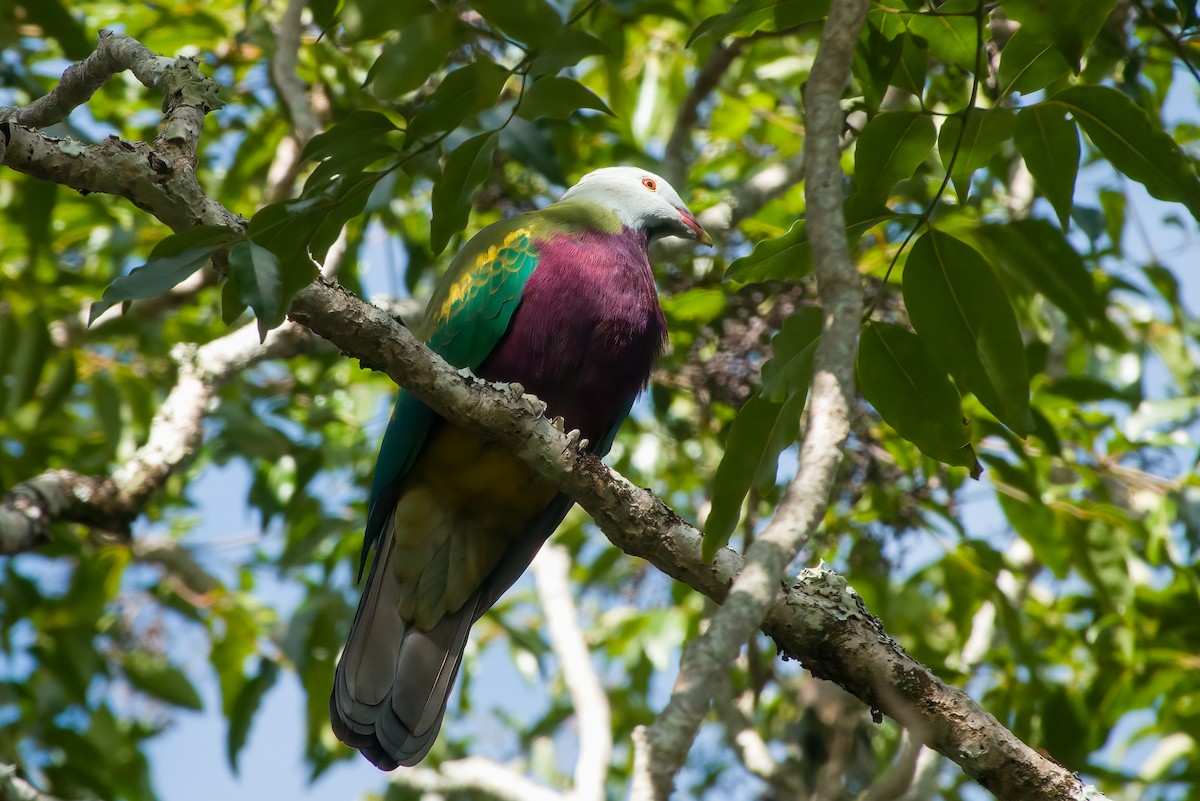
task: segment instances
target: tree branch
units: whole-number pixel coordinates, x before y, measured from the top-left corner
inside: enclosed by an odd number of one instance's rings
[[[606,780],[613,747],[612,738],[611,712],[607,696],[591,661],[591,654],[580,624],[569,581],[569,555],[560,545],[545,545],[532,564],[539,598],[545,617],[547,630],[575,711],[579,741],[579,754],[576,762],[572,798],[576,801],[604,801]]]
[[[84,193],[99,192],[124,197],[177,231],[203,224],[221,225],[242,231],[246,222],[207,196],[195,177],[196,153],[205,114],[223,104],[217,96],[220,87],[212,79],[200,73],[194,60],[185,58],[167,59],[156,55],[130,37],[101,30],[98,48],[92,55],[68,68],[61,83],[50,93],[27,107],[0,109],[0,164],[40,179],[67,186]],[[89,98],[109,77],[128,68],[147,86],[162,86],[164,121],[153,145],[127,142],[112,135],[99,144],[86,145],[71,139],[56,139],[43,134],[36,129],[58,121]]]
[[[802,441],[798,470],[772,520],[748,548],[745,564],[707,630],[684,649],[679,676],[667,707],[649,730],[652,798],[666,800],[709,707],[713,688],[765,617],[787,567],[822,520],[841,459],[841,449],[849,433],[849,410],[854,398],[854,356],[862,301],[857,272],[849,258],[842,207],[844,202],[839,142],[843,120],[839,102],[849,76],[851,57],[869,6],[866,0],[843,0],[833,5],[809,79],[807,94],[808,135],[803,149],[810,174],[805,186],[818,288],[825,312],[825,326],[816,351],[808,428]]]
[[[269,167],[264,197],[268,202],[278,201],[292,194],[301,163],[300,157],[304,146],[322,127],[307,93],[307,89],[298,76],[298,55],[301,44],[302,16],[308,0],[288,0],[283,14],[275,31],[275,49],[270,62],[270,71],[275,88],[292,124],[292,133],[282,140]]]
[[[895,761],[880,775],[875,779],[859,801],[894,801],[902,796],[912,788],[916,777],[918,761],[924,748],[919,739],[915,737],[905,729],[901,734],[901,739]]]
[[[203,419],[219,387],[259,361],[293,355],[310,339],[306,330],[291,323],[270,332],[265,343],[259,344],[256,326],[248,325],[204,346],[180,345],[172,353],[179,367],[178,380],[152,421],[146,443],[108,477],[87,476],[67,470],[50,470],[13,488],[0,501],[0,554],[7,555],[34,548],[48,538],[50,525],[55,522],[76,522],[125,535],[149,497],[161,489],[168,478],[190,458],[201,439]]]
[[[775,798],[801,798],[807,796],[808,788],[802,777],[793,764],[778,762],[770,752],[769,747],[753,724],[749,710],[743,707],[743,702],[751,696],[749,692],[745,694],[745,699],[735,697],[731,683],[726,676],[721,689],[714,697],[714,708],[725,730],[730,743],[744,767],[751,773],[771,785]]]
[[[391,782],[404,788],[432,794],[455,793],[467,793],[473,798],[487,799],[491,801],[564,801],[564,796],[545,788],[500,764],[482,757],[471,757],[465,759],[443,762],[437,770],[418,766],[392,772]]]
[[[83,193],[99,192],[123,197],[177,231],[203,224],[221,225],[241,230],[246,223],[206,195],[196,179],[194,170],[186,164],[178,165],[144,142],[131,143],[112,136],[95,145],[84,145],[74,140],[52,138],[34,129],[10,122],[0,122],[0,164],[40,179],[67,186]]]
[[[104,29],[99,32],[97,48],[91,55],[67,68],[57,86],[48,94],[22,107],[0,107],[0,122],[9,121],[31,128],[42,128],[65,120],[72,110],[85,103],[114,75],[127,69],[143,84],[149,88],[157,88],[165,70],[175,63],[174,59],[158,56],[132,37]]]
[[[61,801],[57,797],[44,793],[16,775],[17,769],[14,765],[0,765],[0,801]]]
[[[743,38],[735,38],[728,46],[719,40],[715,43],[707,61],[694,77],[691,87],[677,113],[674,125],[664,151],[664,173],[668,181],[676,186],[686,185],[687,167],[692,130],[699,118],[699,106],[714,90],[722,77],[742,50],[747,40]]]
[[[307,89],[298,77],[298,54],[301,42],[302,16],[308,0],[289,0],[276,30],[276,49],[271,60],[271,74],[278,92],[291,120],[297,141],[301,146],[320,130],[320,124],[307,97]]]

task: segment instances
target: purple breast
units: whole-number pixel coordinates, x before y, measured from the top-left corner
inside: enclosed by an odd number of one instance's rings
[[[539,263],[527,282],[509,328],[477,373],[491,381],[518,382],[548,404],[548,416],[564,416],[568,429],[577,428],[593,443],[603,440],[624,415],[633,399],[644,386],[665,342],[666,330],[647,256],[645,235],[631,230],[616,235],[585,232],[558,235],[536,242]]]

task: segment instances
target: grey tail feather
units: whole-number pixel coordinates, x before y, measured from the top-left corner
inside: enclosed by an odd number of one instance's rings
[[[559,494],[510,546],[488,578],[459,610],[442,618],[430,631],[422,631],[402,621],[397,614],[400,586],[390,566],[395,542],[388,522],[338,666],[330,699],[330,719],[335,736],[384,771],[417,764],[428,752],[436,739],[462,658],[470,627],[518,578],[573,504],[568,495]]]
[[[422,631],[398,618],[399,583],[389,566],[393,550],[393,537],[389,531],[373,565],[344,650],[339,661],[330,700],[330,715],[333,731],[341,741],[357,750],[383,771],[415,764],[427,754],[437,736],[481,593],[477,592],[458,612],[446,616],[428,631]]]

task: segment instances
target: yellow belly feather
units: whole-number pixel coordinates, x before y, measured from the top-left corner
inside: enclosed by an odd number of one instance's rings
[[[494,568],[513,539],[523,533],[530,520],[550,503],[558,490],[539,479],[510,451],[451,424],[443,424],[427,443],[412,470],[407,489],[398,502],[393,520],[393,533],[396,542],[391,567],[402,586],[398,612],[404,619],[414,621],[418,628],[428,630],[445,614],[459,610]]]

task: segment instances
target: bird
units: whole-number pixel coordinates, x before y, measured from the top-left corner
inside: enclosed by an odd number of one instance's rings
[[[518,579],[573,504],[569,497],[536,475],[509,450],[443,418],[401,388],[382,441],[370,489],[359,578],[372,550],[375,554],[345,646],[339,658],[329,701],[333,733],[383,771],[418,764],[435,742],[472,625]],[[666,179],[634,166],[600,168],[586,174],[554,204],[495,222],[479,231],[462,249],[434,289],[419,333],[429,347],[456,368],[467,368],[486,381],[519,384],[546,404],[546,414],[563,418],[567,430],[578,429],[588,452],[604,457],[666,344],[667,330],[648,256],[650,242],[675,236],[711,246],[713,241]]]

